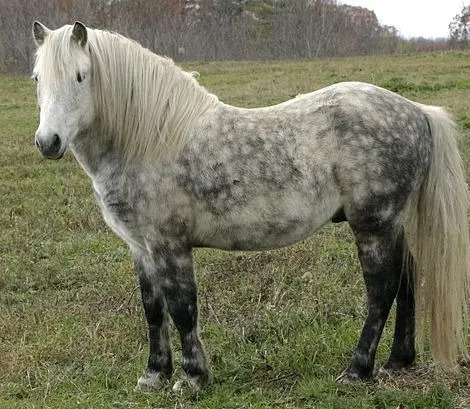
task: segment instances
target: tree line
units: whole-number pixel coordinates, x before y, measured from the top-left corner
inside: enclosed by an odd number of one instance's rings
[[[0,71],[24,72],[31,68],[34,47],[31,38],[31,25],[34,20],[39,20],[51,28],[79,20],[92,27],[116,31],[134,39],[158,54],[170,56],[176,60],[235,60],[317,58],[444,49],[450,47],[450,41],[421,39],[405,40],[400,37],[395,27],[381,25],[373,11],[364,8],[345,5],[335,0],[15,0],[0,0]]]

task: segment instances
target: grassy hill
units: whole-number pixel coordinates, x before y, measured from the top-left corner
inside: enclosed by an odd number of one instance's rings
[[[285,249],[260,253],[232,253],[203,249],[196,252],[202,334],[214,374],[214,383],[207,392],[175,394],[168,388],[150,395],[134,391],[134,387],[145,366],[148,352],[147,333],[137,282],[125,244],[108,230],[92,197],[90,181],[69,153],[61,162],[45,161],[33,145],[38,119],[34,86],[30,79],[18,76],[0,76],[0,201],[0,408],[268,408],[395,409],[402,402],[405,408],[470,408],[470,370],[464,368],[460,374],[443,374],[432,365],[425,350],[414,369],[400,375],[351,386],[338,385],[334,380],[348,362],[362,327],[365,310],[365,296],[355,247],[347,224],[327,226],[310,239]],[[184,64],[186,69],[200,71],[200,82],[226,103],[250,107],[272,104],[343,80],[359,80],[383,86],[419,102],[444,106],[454,114],[461,131],[461,151],[470,172],[470,53],[453,53],[304,61]],[[377,357],[378,366],[387,357],[394,325],[388,324]],[[175,335],[175,367],[180,368],[179,344]]]

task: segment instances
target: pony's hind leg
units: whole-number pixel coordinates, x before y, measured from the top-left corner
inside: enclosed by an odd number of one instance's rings
[[[414,362],[416,354],[415,345],[415,309],[414,286],[414,274],[413,270],[414,264],[410,253],[408,260],[404,260],[401,266],[396,266],[402,268],[399,289],[396,298],[397,307],[394,337],[391,352],[388,361],[384,364],[383,369],[388,370],[399,370],[411,366]],[[403,240],[404,245],[406,245],[405,241]]]
[[[168,319],[168,311],[165,298],[159,283],[155,264],[152,258],[146,254],[134,252],[134,262],[138,272],[143,303],[149,331],[150,350],[147,368],[144,375],[140,377],[137,387],[141,390],[146,391],[150,391],[160,388],[171,376],[173,371],[172,362],[172,354],[169,336]]]
[[[363,271],[367,294],[368,313],[365,322],[359,341],[349,365],[338,378],[338,380],[347,382],[370,378],[373,374],[375,354],[383,329],[399,287],[401,264],[403,250],[401,228],[397,220],[392,218],[382,219],[378,213],[369,209],[358,214],[348,215],[348,220],[355,236],[359,258]]]

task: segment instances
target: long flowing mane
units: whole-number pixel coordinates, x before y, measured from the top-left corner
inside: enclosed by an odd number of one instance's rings
[[[182,147],[195,123],[206,110],[218,101],[216,96],[207,92],[203,87],[199,85],[193,74],[183,71],[170,59],[156,55],[136,42],[118,34],[94,29],[88,29],[88,44],[91,56],[92,70],[92,90],[97,119],[99,137],[109,138],[112,143],[120,147],[126,161],[133,158],[146,159],[158,159],[169,153],[177,151]],[[51,44],[55,58],[51,59],[56,65],[65,64],[59,71],[63,72],[70,71],[70,66],[64,66],[72,61],[80,63],[79,54],[70,40],[72,26],[66,26],[56,31],[59,44]]]

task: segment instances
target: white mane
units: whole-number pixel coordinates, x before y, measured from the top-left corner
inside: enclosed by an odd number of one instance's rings
[[[92,90],[95,108],[98,120],[97,124],[99,137],[107,138],[121,148],[126,160],[133,158],[146,159],[155,159],[182,148],[194,124],[207,109],[218,101],[216,96],[209,93],[199,85],[193,74],[182,71],[171,59],[158,56],[131,40],[117,34],[88,28],[88,46],[91,54],[92,74]],[[75,77],[76,73],[69,70],[82,67],[86,59],[83,50],[71,40],[72,26],[66,26],[51,33],[51,39],[44,44],[39,55],[42,60],[43,74],[66,75]]]

